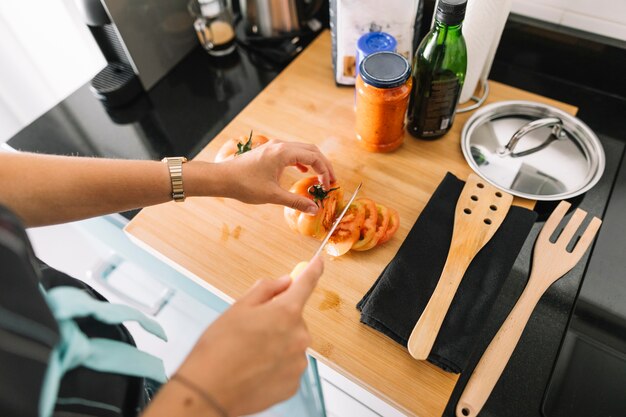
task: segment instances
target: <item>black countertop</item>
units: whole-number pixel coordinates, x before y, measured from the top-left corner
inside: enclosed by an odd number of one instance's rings
[[[264,88],[281,71],[242,49],[229,61],[213,61],[201,48],[197,48],[135,105],[120,111],[108,110],[92,96],[86,84],[8,141],[12,148],[34,152],[123,158],[156,159],[173,155],[194,156]],[[622,163],[626,138],[626,84],[622,81],[626,68],[626,47],[615,42],[602,42],[524,19],[512,17],[508,22],[491,73],[491,79],[578,106],[578,116],[599,134],[607,155],[607,169],[600,183],[584,196],[575,200],[575,204],[598,216],[604,216],[608,203],[618,199],[610,196],[614,188],[625,188],[626,174],[616,183],[617,173]],[[548,291],[535,312],[504,374],[480,416],[541,416],[543,399],[588,263],[582,262]],[[529,239],[505,285],[494,314],[484,328],[485,346],[520,294],[527,279],[532,245]],[[605,249],[592,253],[590,265],[603,265],[608,258],[613,269],[626,273],[624,257],[615,256],[615,250]],[[626,235],[601,231],[602,248],[626,248]],[[457,400],[469,376],[468,372],[461,376],[445,414],[451,416]],[[545,214],[552,208],[551,204],[539,204],[537,210]],[[542,223],[537,223],[533,235],[538,233]],[[596,267],[592,275],[604,274]],[[475,352],[474,361],[479,360],[480,352]]]
[[[235,54],[224,59],[213,59],[199,45],[148,92],[144,94],[130,106],[111,110],[94,98],[87,83],[10,139],[7,144],[16,149],[51,154],[90,156],[137,159],[160,159],[166,156],[179,155],[193,157],[267,85],[276,77],[282,68],[274,66],[261,58],[240,49]]]

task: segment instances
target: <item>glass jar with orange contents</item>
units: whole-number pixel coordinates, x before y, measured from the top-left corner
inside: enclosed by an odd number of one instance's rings
[[[397,149],[403,142],[405,116],[412,84],[410,64],[406,58],[396,52],[378,52],[365,57],[361,63],[356,83],[356,137],[366,150],[374,152],[388,152]]]

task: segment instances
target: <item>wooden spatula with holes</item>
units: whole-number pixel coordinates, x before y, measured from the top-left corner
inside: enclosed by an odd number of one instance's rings
[[[536,305],[545,291],[556,281],[575,266],[590,246],[602,223],[600,219],[594,216],[571,251],[567,250],[587,214],[584,210],[577,209],[554,243],[549,240],[568,211],[570,203],[562,201],[553,212],[543,227],[535,243],[530,278],[521,296],[481,358],[465,388],[457,405],[456,412],[457,417],[476,417],[482,408],[500,377],[510,358]]]
[[[456,204],[452,239],[446,262],[437,285],[426,307],[415,326],[409,339],[407,347],[413,357],[420,360],[424,360],[428,357],[448,310],[464,274],[473,259],[483,246],[490,240],[502,223],[512,203],[512,195],[503,192],[487,183],[475,174],[470,174]]]

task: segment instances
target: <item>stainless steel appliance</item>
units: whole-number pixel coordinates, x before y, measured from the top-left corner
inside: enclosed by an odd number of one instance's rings
[[[74,0],[77,6],[108,63],[106,67],[94,77],[91,83],[92,92],[101,100],[112,106],[118,106],[128,103],[144,90],[149,90],[192,49],[197,46],[192,19],[187,10],[187,0]]]
[[[323,0],[240,0],[240,8],[245,21],[248,32],[269,38],[292,34],[303,29],[318,11],[323,3]]]

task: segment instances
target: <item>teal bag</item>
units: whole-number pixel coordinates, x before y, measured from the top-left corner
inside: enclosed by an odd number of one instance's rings
[[[163,329],[154,321],[128,306],[111,304],[86,284],[48,266],[36,258],[23,226],[17,217],[0,204],[0,416],[29,417],[60,415],[86,415],[96,417],[136,417],[147,404],[160,384],[166,380],[161,360],[137,349],[129,332],[121,323],[125,321],[136,321],[147,331],[166,341]]]
[[[102,338],[87,338],[73,319],[89,316],[101,322],[109,324],[121,324],[125,321],[135,321],[145,330],[167,342],[167,337],[159,324],[142,313],[128,306],[96,300],[77,288],[69,287],[57,287],[47,292],[42,288],[46,300],[59,325],[61,339],[52,352],[42,388],[39,406],[40,417],[51,417],[54,408],[61,380],[67,372],[79,366],[85,367],[96,371],[116,373],[123,375],[148,378],[161,383],[166,382],[165,371],[161,360],[126,343]]]

